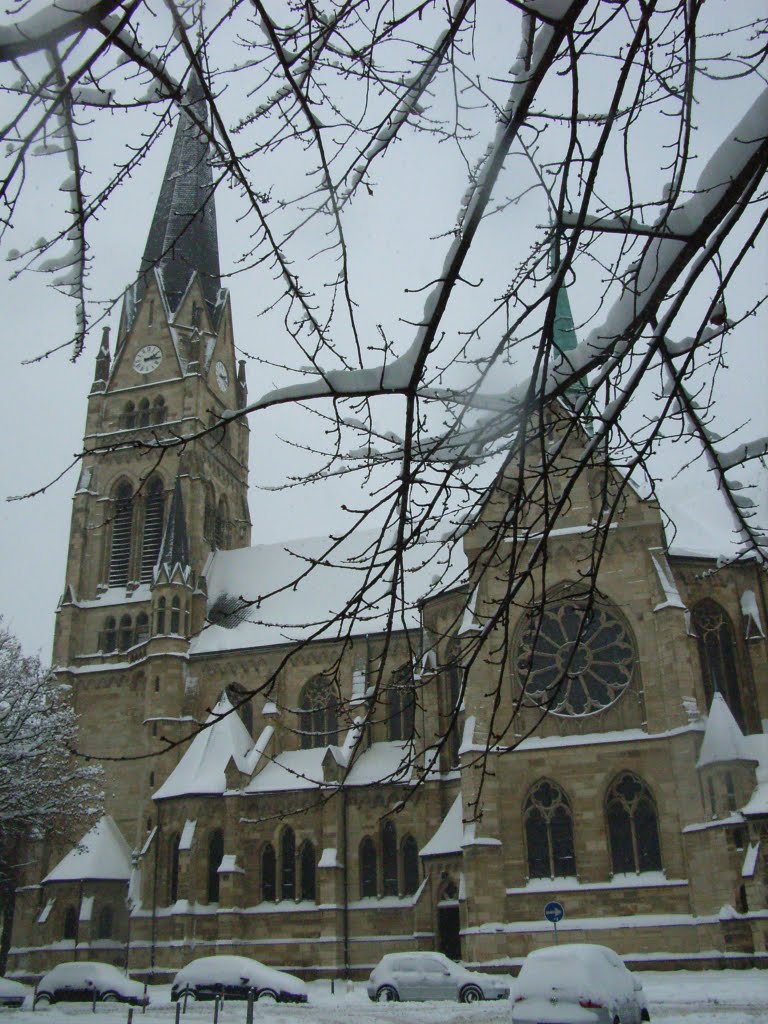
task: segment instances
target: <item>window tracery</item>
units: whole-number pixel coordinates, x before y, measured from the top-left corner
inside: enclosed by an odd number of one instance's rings
[[[619,699],[632,680],[635,661],[634,645],[627,628],[616,613],[607,604],[595,602],[590,609],[578,600],[566,598],[552,601],[529,615],[516,643],[515,667],[518,683],[530,704],[560,716],[583,716],[605,710]]]
[[[576,875],[573,833],[573,822],[570,804],[562,789],[555,782],[545,779],[538,782],[528,795],[524,809],[524,821],[528,860],[528,873],[530,878],[562,877]]]
[[[741,728],[745,727],[743,702],[736,664],[735,637],[730,617],[720,605],[711,599],[706,599],[696,604],[692,611],[692,625],[696,636],[707,706],[711,705],[715,690],[720,692]]]
[[[281,878],[280,899],[295,899],[296,891],[295,835],[292,828],[286,827],[283,831],[280,844],[281,852]]]
[[[325,746],[336,743],[338,738],[338,703],[331,681],[321,676],[317,676],[310,680],[302,689],[299,701],[299,726],[302,750]]]
[[[410,664],[402,667],[394,673],[387,692],[388,706],[387,710],[388,724],[388,737],[390,741],[412,740],[414,734],[416,701],[415,684]]]
[[[656,805],[650,790],[646,783],[634,773],[625,772],[614,780],[608,791],[606,799],[606,811],[613,873],[639,873],[649,871],[658,871],[662,869],[659,832]]]

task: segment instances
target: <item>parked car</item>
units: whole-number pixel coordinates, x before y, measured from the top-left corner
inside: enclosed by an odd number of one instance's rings
[[[42,977],[37,985],[34,1002],[35,1006],[67,1001],[92,1001],[95,993],[97,1001],[126,1002],[132,1005],[146,1005],[149,1001],[144,992],[144,986],[126,976],[121,970],[110,964],[95,962],[71,962],[58,965]]]
[[[597,944],[567,944],[533,951],[525,960],[516,981],[512,1018],[513,1024],[574,1024],[636,1024],[651,1020],[640,980],[631,973],[613,950]]]
[[[447,999],[470,1003],[482,1000],[508,999],[510,994],[510,986],[502,979],[495,976],[470,971],[439,953],[427,952],[387,953],[371,973],[367,986],[368,997],[373,1001],[436,1000]]]
[[[195,959],[175,975],[171,991],[172,1000],[184,999],[211,1000],[221,994],[227,999],[246,999],[252,989],[255,999],[292,1003],[303,1003],[307,1001],[307,990],[304,981],[290,974],[267,966],[255,960],[243,956],[218,955]]]
[[[0,1006],[13,1007],[20,1007],[23,1003],[25,999],[33,994],[33,989],[23,984],[13,980],[0,977]]]

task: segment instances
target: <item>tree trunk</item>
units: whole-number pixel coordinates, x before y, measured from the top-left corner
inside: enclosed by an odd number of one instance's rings
[[[0,912],[0,920],[2,931],[0,935],[0,976],[4,976],[6,972],[8,953],[10,949],[15,910],[16,896],[15,871],[10,873],[11,877],[5,877],[0,885],[0,900],[2,904]]]

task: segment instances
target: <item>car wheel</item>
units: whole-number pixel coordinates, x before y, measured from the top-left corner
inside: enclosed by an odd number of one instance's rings
[[[273,990],[266,989],[258,991],[257,1000],[261,1002],[277,1002],[278,998],[277,993]]]
[[[108,991],[101,996],[101,1002],[119,1002],[119,997],[117,993],[113,991]]]
[[[376,991],[376,1002],[395,1002],[399,1001],[399,995],[396,989],[390,985],[383,985]]]
[[[473,1003],[482,1000],[483,996],[482,990],[475,985],[468,985],[461,990],[460,997],[460,1001],[463,1003]]]
[[[197,1000],[197,994],[195,989],[188,988],[183,991],[179,993],[178,1001],[182,1001],[186,1000],[192,1002]]]
[[[52,1001],[51,997],[48,993],[43,993],[35,997],[33,1005],[36,1007],[40,1006],[47,1007],[51,1005]]]

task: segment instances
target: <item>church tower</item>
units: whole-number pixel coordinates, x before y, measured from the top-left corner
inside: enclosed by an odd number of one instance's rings
[[[193,78],[178,124],[136,282],[125,292],[114,351],[105,328],[88,399],[82,468],[74,499],[65,587],[57,614],[53,659],[63,680],[72,684],[80,720],[81,748],[93,756],[132,757],[160,748],[158,737],[173,736],[188,715],[187,663],[189,640],[205,624],[205,566],[213,550],[249,546],[250,524],[247,501],[248,427],[245,418],[232,421],[227,416],[247,403],[244,363],[236,360],[229,293],[221,285],[212,171],[208,144],[196,124],[206,122],[207,108],[199,81]],[[115,815],[130,844],[140,842],[151,809],[150,792],[174,766],[170,757],[117,763],[108,774],[107,809]]]

